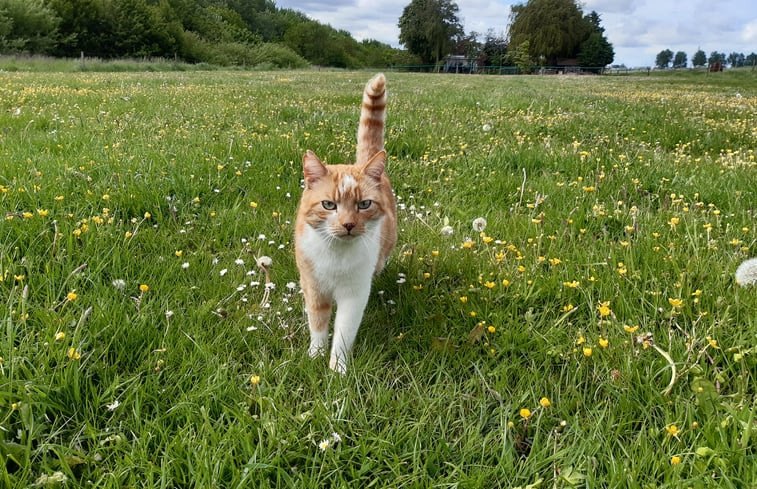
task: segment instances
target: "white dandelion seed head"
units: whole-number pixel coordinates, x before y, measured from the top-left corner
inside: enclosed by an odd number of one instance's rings
[[[482,130],[485,132],[487,132],[491,131],[492,127],[490,124],[485,124],[482,126]]]
[[[473,230],[480,233],[484,231],[487,225],[487,223],[486,219],[482,217],[477,217],[479,218],[474,219],[472,223]]]
[[[117,289],[122,290],[126,287],[126,282],[122,279],[116,279],[112,281],[112,285]]]
[[[738,267],[735,273],[735,279],[737,283],[743,287],[751,285],[757,285],[757,258],[753,258],[745,261]]]
[[[183,264],[182,262],[181,268],[184,269],[188,269],[190,265],[189,262],[184,262]]]
[[[286,288],[291,291],[292,291],[296,290],[297,286],[298,285],[294,282],[289,282],[286,284]]]
[[[449,236],[453,234],[454,233],[454,229],[450,226],[449,225],[442,227],[441,232],[441,234],[444,236]]]
[[[235,260],[235,264],[238,265],[244,265],[244,260],[240,258],[238,258]]]
[[[266,256],[262,256],[258,258],[257,258],[256,262],[258,267],[265,268],[271,267],[272,265],[272,260],[270,257]]]
[[[265,284],[265,288],[269,290],[274,290],[276,286],[275,287],[275,283],[271,282],[269,282]]]

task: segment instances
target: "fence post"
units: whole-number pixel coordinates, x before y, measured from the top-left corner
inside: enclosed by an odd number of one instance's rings
[[[85,60],[84,51],[81,51],[80,54],[80,69],[83,71],[85,68]]]

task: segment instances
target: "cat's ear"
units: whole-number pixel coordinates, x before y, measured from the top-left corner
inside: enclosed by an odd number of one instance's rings
[[[386,153],[383,149],[374,155],[368,162],[363,165],[362,173],[379,182],[385,171]]]
[[[328,173],[328,170],[316,155],[311,151],[309,149],[303,157],[303,168],[305,183],[307,188],[310,188],[323,177]]]

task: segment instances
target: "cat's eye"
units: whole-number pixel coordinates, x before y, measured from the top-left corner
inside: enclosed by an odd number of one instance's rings
[[[363,200],[358,203],[358,209],[363,210],[365,210],[369,208],[372,204],[372,200]]]
[[[336,203],[332,201],[325,200],[321,202],[321,203],[324,209],[329,210],[335,210],[337,207]]]

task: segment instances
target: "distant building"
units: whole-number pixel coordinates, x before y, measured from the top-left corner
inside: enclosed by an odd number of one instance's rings
[[[477,62],[475,58],[468,57],[464,55],[449,55],[445,57],[444,62],[443,71],[446,73],[471,73],[476,71],[477,67]]]

